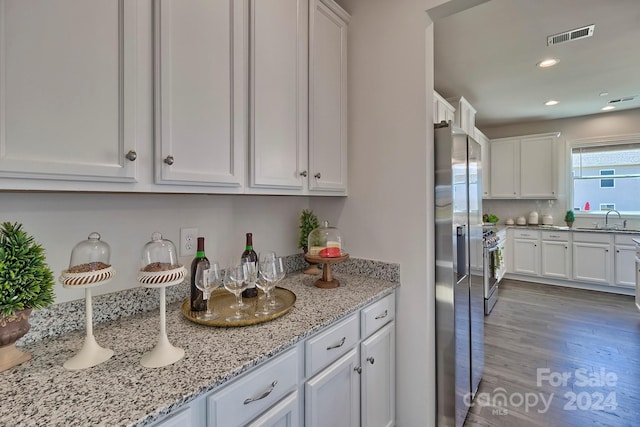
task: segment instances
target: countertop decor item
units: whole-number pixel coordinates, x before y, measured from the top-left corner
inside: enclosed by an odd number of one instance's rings
[[[319,221],[317,217],[312,210],[304,209],[301,214],[299,227],[300,231],[299,237],[298,248],[302,249],[305,255],[308,251],[308,236],[312,231],[320,226]],[[304,271],[305,274],[318,275],[322,273],[322,271],[317,264],[311,263],[310,264],[309,268]]]
[[[204,325],[219,327],[237,327],[253,325],[270,321],[282,316],[290,311],[296,300],[296,295],[291,291],[284,288],[277,287],[271,292],[275,292],[275,297],[282,301],[283,307],[280,308],[266,316],[257,317],[254,315],[257,310],[259,305],[263,304],[267,301],[259,298],[254,298],[246,302],[250,305],[246,311],[248,315],[246,319],[231,321],[226,319],[235,311],[229,307],[235,300],[234,295],[223,289],[217,289],[212,292],[210,296],[210,302],[219,315],[217,318],[210,320],[205,319],[197,312],[191,311],[188,299],[182,304],[180,310],[184,317],[193,322]],[[259,296],[265,295],[260,291]]]
[[[166,287],[182,283],[186,274],[186,269],[177,262],[178,258],[175,246],[171,241],[163,239],[161,233],[155,232],[151,235],[151,240],[146,244],[142,252],[141,269],[138,274],[138,281],[143,287],[160,289],[160,332],[157,344],[152,350],[144,354],[141,360],[141,364],[146,367],[155,368],[166,366],[181,360],[185,353],[183,349],[175,347],[169,342],[166,331]]]
[[[568,227],[572,227],[575,220],[575,215],[573,211],[574,210],[567,210],[566,214],[564,219]]]
[[[349,254],[344,254],[338,257],[325,257],[318,255],[305,254],[305,258],[307,261],[320,263],[324,264],[322,277],[315,282],[315,286],[319,288],[328,289],[336,288],[340,286],[340,282],[332,276],[332,265],[345,261],[349,258]]]
[[[78,243],[72,250],[69,268],[61,273],[59,280],[65,288],[81,288],[85,290],[85,311],[86,337],[81,349],[78,353],[63,364],[64,368],[71,370],[77,370],[92,367],[109,360],[114,354],[113,350],[101,347],[97,342],[93,333],[93,320],[92,297],[91,289],[109,282],[115,273],[110,263],[110,247],[106,242],[102,241],[99,233],[93,231],[87,239]]]
[[[30,327],[28,321],[32,309],[37,309],[52,305],[54,297],[53,291],[54,281],[52,272],[46,263],[44,250],[41,245],[35,242],[34,238],[22,230],[22,224],[5,222],[0,226],[0,372],[8,369],[30,359],[31,355],[18,350],[15,345],[16,341],[27,333]]]

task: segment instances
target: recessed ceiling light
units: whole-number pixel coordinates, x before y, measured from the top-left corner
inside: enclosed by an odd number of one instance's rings
[[[603,92],[602,92],[598,95],[602,97],[604,96],[607,96],[609,93],[605,91]]]
[[[546,106],[551,106],[556,105],[560,102],[556,100],[550,100],[546,102],[545,103]]]
[[[615,106],[609,105],[606,106],[601,108],[602,111],[607,111],[615,109]]]
[[[545,68],[550,67],[556,65],[559,61],[558,59],[550,58],[546,59],[545,59],[538,63],[537,62],[537,66],[541,68]]]

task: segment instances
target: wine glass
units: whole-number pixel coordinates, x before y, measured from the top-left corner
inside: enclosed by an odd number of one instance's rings
[[[275,282],[271,285],[271,289],[274,289],[270,296],[268,307],[273,310],[283,307],[283,304],[276,299],[275,295],[275,287],[278,283],[284,279],[286,275],[285,263],[282,257],[275,257],[273,263],[274,261],[274,268],[276,276]]]
[[[263,317],[269,315],[272,311],[269,303],[270,301],[270,293],[274,286],[277,279],[277,273],[274,252],[261,254],[260,263],[260,276],[262,280],[257,281],[257,286],[266,294],[266,301],[263,305],[261,311],[256,311],[255,316],[258,317]]]
[[[275,251],[261,251],[259,255],[259,262],[261,263],[268,259],[275,259],[276,255]],[[256,283],[259,289],[263,290],[263,294],[259,295],[259,300],[263,300],[267,298],[266,293],[264,290],[264,283]],[[265,280],[259,269],[258,274],[258,282]]]
[[[198,316],[200,318],[206,320],[212,320],[218,318],[218,314],[211,311],[210,300],[209,302],[211,292],[219,286],[222,282],[221,271],[218,263],[214,261],[209,263],[203,262],[199,262],[196,269],[195,286],[203,292],[203,299],[207,301],[207,308],[205,313]]]
[[[245,313],[241,312],[242,307],[248,304],[243,304],[241,294],[243,290],[247,288],[247,268],[242,263],[230,262],[227,267],[225,273],[224,286],[226,290],[234,294],[236,298],[236,304],[230,307],[235,308],[235,315],[226,318],[227,321],[236,321],[245,319],[249,316]]]

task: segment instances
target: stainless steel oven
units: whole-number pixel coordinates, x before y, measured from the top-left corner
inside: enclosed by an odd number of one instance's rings
[[[483,241],[484,283],[485,315],[489,315],[496,303],[498,298],[498,286],[505,272],[504,251],[504,242],[494,230],[488,230],[484,232]]]

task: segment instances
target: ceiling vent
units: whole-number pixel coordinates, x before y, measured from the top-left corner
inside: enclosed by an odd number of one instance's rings
[[[609,101],[608,100],[608,104],[614,104],[612,105],[618,104],[624,102],[633,101],[635,98],[635,96],[629,96],[620,98],[616,99],[613,99]]]
[[[580,28],[553,35],[547,37],[547,45],[550,46],[572,41],[589,37],[593,36],[595,25],[591,25]]]

